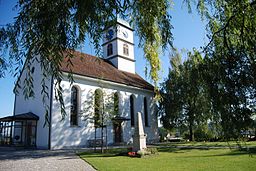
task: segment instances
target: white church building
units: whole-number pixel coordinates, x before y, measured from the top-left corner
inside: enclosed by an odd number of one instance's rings
[[[52,149],[71,148],[86,147],[91,146],[101,139],[101,127],[99,127],[99,113],[103,113],[110,118],[105,119],[103,127],[103,142],[109,145],[132,144],[134,131],[134,125],[137,118],[136,112],[141,112],[144,130],[145,131],[147,143],[158,141],[157,109],[154,99],[154,87],[135,72],[135,58],[134,49],[133,30],[128,23],[118,18],[116,26],[107,28],[103,42],[103,58],[98,58],[94,56],[79,52],[73,51],[74,56],[71,60],[73,65],[72,68],[74,82],[71,85],[68,79],[69,69],[64,61],[61,68],[63,75],[61,86],[63,90],[63,100],[65,105],[66,117],[62,120],[60,103],[55,99],[56,88],[54,88],[55,78],[49,78],[47,83],[50,97],[45,103],[42,102],[41,85],[42,73],[39,63],[34,62],[32,68],[33,74],[34,94],[34,98],[25,99],[22,90],[26,73],[26,69],[24,69],[20,77],[20,87],[15,86],[20,93],[15,95],[14,110],[14,115],[8,117],[0,118],[1,125],[2,143],[7,144],[33,146],[43,149]],[[49,125],[44,126],[45,120],[45,104],[49,105]],[[103,109],[96,107],[98,103],[103,106]]]

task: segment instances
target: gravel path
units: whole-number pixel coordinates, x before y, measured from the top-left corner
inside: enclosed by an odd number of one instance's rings
[[[74,150],[58,150],[54,151],[46,150],[16,150],[12,148],[4,147],[0,147],[0,171],[95,171],[95,169],[87,163],[81,159],[75,154]]]

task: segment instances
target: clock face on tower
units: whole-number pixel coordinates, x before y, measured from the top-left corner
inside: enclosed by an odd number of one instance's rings
[[[109,41],[110,40],[113,38],[114,32],[111,28],[110,30],[108,30],[106,37]]]
[[[124,37],[127,38],[128,38],[128,32],[126,31],[122,31]]]

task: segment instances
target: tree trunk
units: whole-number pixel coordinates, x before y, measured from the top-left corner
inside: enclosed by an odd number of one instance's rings
[[[194,141],[194,135],[193,128],[193,124],[191,123],[189,123],[189,141]]]
[[[188,113],[189,119],[188,117],[189,127],[189,141],[194,141],[194,135],[193,128],[194,120],[194,116],[191,108],[190,108]]]
[[[256,128],[255,126],[255,131],[254,136],[256,136]]]

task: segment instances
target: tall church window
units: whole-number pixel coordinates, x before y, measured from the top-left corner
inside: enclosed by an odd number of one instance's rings
[[[94,123],[96,127],[101,125],[101,119],[102,119],[101,117],[103,113],[103,105],[104,107],[103,100],[103,93],[101,89],[96,89],[95,92],[95,96],[94,111]]]
[[[113,47],[112,43],[111,43],[107,45],[107,56],[109,56],[113,54]]]
[[[74,86],[71,89],[71,104],[70,119],[70,125],[73,126],[77,126],[78,124],[78,88]]]
[[[127,44],[123,44],[123,54],[128,56],[129,54],[129,48]]]
[[[130,97],[130,110],[131,124],[132,128],[134,125],[134,114],[135,116],[134,111],[134,97],[132,94]]]
[[[119,115],[119,96],[118,92],[115,92],[114,95],[114,115],[117,116]]]
[[[144,97],[144,116],[145,126],[148,127],[149,126],[148,121],[148,110],[147,99],[148,98]]]

